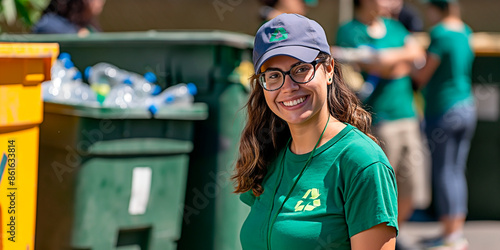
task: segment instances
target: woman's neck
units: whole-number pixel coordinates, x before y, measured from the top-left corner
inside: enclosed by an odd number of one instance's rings
[[[289,124],[289,126],[292,138],[292,142],[290,148],[293,153],[298,154],[305,154],[311,152],[314,148],[324,129],[327,122],[328,121],[328,126],[327,126],[325,131],[319,143],[318,142],[318,147],[324,144],[332,138],[346,126],[346,125],[340,122],[336,119],[332,117],[328,120],[328,119],[329,113],[328,116],[324,115],[320,117],[315,121],[311,121],[304,124],[297,124],[299,125]]]

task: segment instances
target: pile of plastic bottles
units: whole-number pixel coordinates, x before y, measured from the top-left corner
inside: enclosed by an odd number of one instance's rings
[[[151,72],[141,75],[121,69],[111,64],[102,62],[85,68],[85,76],[89,84],[83,82],[81,73],[74,65],[69,54],[65,53],[61,53],[51,69],[51,80],[42,83],[42,87],[43,97],[45,101],[69,104],[73,104],[98,107],[120,108],[124,109],[131,108],[145,109],[154,114],[163,106],[168,105],[191,105],[194,101],[194,96],[197,92],[196,86],[192,83],[181,83],[170,87],[162,91],[160,86],[154,83],[158,80],[155,74]]]

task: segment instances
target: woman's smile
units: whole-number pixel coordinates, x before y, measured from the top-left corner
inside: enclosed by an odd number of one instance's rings
[[[306,100],[307,100],[309,96],[307,95],[308,96],[304,96],[296,98],[290,98],[289,100],[278,102],[286,108],[299,108],[306,104]]]

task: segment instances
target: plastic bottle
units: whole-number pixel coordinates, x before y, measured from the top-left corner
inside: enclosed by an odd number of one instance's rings
[[[90,66],[85,69],[85,75],[91,85],[102,84],[109,84],[111,88],[117,85],[122,83],[126,80],[132,82],[133,89],[137,91],[139,95],[154,95],[159,93],[161,89],[158,85],[154,84],[157,79],[155,74],[151,72],[147,72],[144,76],[131,72],[121,69],[115,66],[108,63],[101,62],[91,67]]]
[[[73,80],[75,76],[79,71],[74,65],[69,54],[67,53],[61,53],[58,58],[54,63],[54,64],[51,69],[51,76],[52,80],[56,86]]]
[[[93,106],[98,105],[96,93],[90,88],[90,86],[82,82],[81,72],[77,72],[73,79],[61,85],[56,84],[54,81],[47,81],[42,84],[42,91],[44,100],[53,102],[71,104],[81,104],[89,106]]]
[[[116,107],[124,109],[129,108],[135,107],[139,101],[137,96],[132,86],[131,81],[126,79],[123,83],[115,86],[111,89],[108,95],[104,98],[103,106],[108,107]]]
[[[153,83],[157,82],[157,78],[155,74],[151,72],[147,72],[142,76],[138,74],[130,72],[128,72],[130,76],[129,77],[133,84],[133,88],[139,93],[142,93],[150,95],[156,95],[160,93],[161,91],[161,87]]]
[[[71,89],[71,96],[73,103],[77,104],[81,104],[87,106],[97,106],[98,104],[97,99],[97,95],[90,87],[90,86],[82,81],[82,76],[80,72],[78,72],[73,81],[69,84],[67,84]]]
[[[156,96],[148,98],[144,101],[144,105],[152,114],[156,114],[159,109],[163,106],[168,105],[191,105],[194,101],[194,97],[197,93],[197,89],[195,84],[191,83],[181,83],[176,85],[175,85],[168,88]]]
[[[60,91],[60,83],[58,87],[55,87],[54,83],[51,79],[51,81],[46,81],[41,84],[42,90],[42,96],[44,101],[53,101],[59,93]]]

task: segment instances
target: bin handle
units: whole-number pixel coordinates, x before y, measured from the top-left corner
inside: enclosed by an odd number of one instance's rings
[[[44,81],[45,79],[45,74],[41,73],[43,74],[28,74],[26,75],[24,80],[26,85],[37,85]]]
[[[193,143],[189,141],[161,138],[130,138],[126,139],[123,139],[94,142],[84,153],[90,155],[107,155],[111,156],[116,155],[162,155],[185,154],[190,153],[193,148]]]

